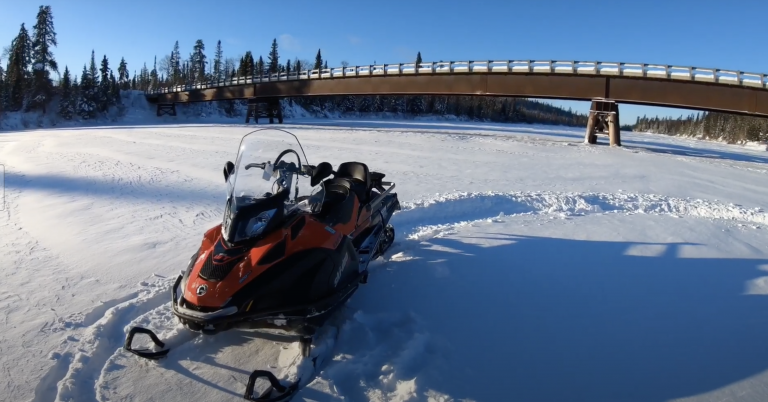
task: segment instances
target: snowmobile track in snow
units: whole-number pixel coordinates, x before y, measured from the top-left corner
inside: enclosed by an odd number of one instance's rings
[[[90,323],[79,339],[69,336],[68,340],[79,341],[75,352],[68,351],[59,355],[57,362],[39,384],[34,401],[87,401],[96,400],[96,382],[105,364],[116,349],[120,349],[124,341],[125,333],[124,328],[138,315],[142,315],[160,306],[168,300],[167,281],[163,281],[131,294],[131,298],[124,297],[104,304],[112,306],[105,309],[105,305],[97,307],[91,312],[85,315],[84,323]],[[101,313],[101,318],[94,319]]]

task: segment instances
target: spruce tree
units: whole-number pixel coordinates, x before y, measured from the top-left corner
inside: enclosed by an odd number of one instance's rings
[[[269,74],[274,74],[279,72],[279,64],[278,45],[276,39],[274,38],[271,46],[271,50],[268,57],[268,70]]]
[[[76,110],[76,114],[81,118],[87,120],[95,117],[97,112],[97,87],[89,69],[84,64],[84,67],[79,87],[79,97]]]
[[[292,71],[291,59],[290,61],[290,59],[286,61],[285,69],[286,75],[290,75]]]
[[[204,83],[206,80],[206,63],[205,47],[202,40],[198,39],[193,47],[193,51],[189,58],[190,66],[189,77],[191,82],[198,83]]]
[[[300,60],[296,59],[294,66],[295,71],[298,73],[300,73],[302,68],[302,64]]]
[[[101,112],[106,112],[110,106],[114,105],[114,100],[112,96],[111,86],[111,82],[109,77],[111,72],[107,56],[105,54],[101,62],[101,66],[99,70],[100,74],[98,89],[98,99],[97,103]]]
[[[25,106],[27,93],[29,86],[29,68],[31,61],[31,40],[24,24],[22,23],[18,34],[11,44],[9,61],[6,76],[6,88],[8,100],[8,110],[13,111],[19,111]]]
[[[259,77],[263,77],[265,74],[265,64],[261,55],[256,65],[256,73]]]
[[[50,6],[40,6],[38,11],[36,23],[33,28],[32,45],[32,52],[33,80],[30,98],[31,102],[27,105],[27,109],[42,108],[44,114],[53,94],[53,83],[50,77],[50,71],[58,73],[58,66],[52,54],[51,47],[57,46],[56,35],[53,24],[53,17]]]
[[[127,64],[123,58],[121,58],[121,61],[118,67],[118,81],[121,89],[126,90],[130,88],[130,83],[129,74],[127,68]]]
[[[66,120],[71,120],[74,116],[76,111],[75,108],[75,103],[73,97],[73,91],[70,74],[68,67],[65,66],[65,69],[61,80],[60,91],[61,96],[59,106],[59,115]]]
[[[159,81],[158,73],[157,68],[157,59],[155,55],[153,66],[153,68],[151,71],[149,75],[149,86],[151,89],[155,89],[158,87]]]
[[[326,59],[324,62],[323,69],[328,69],[328,64]]]
[[[318,70],[322,68],[323,62],[320,49],[318,49],[318,51],[316,55],[315,62],[313,69],[316,70]]]
[[[218,40],[215,52],[213,66],[213,70],[212,72],[214,81],[219,81],[224,79],[223,74],[227,69],[223,69],[222,63],[223,57],[223,52],[221,42],[221,40]]]
[[[171,75],[169,77],[172,85],[181,85],[183,82],[181,78],[181,59],[178,40],[176,41],[170,58],[170,63],[169,70]]]
[[[417,54],[415,62],[415,67],[417,73],[419,68],[422,62],[422,57],[420,51],[416,53]]]

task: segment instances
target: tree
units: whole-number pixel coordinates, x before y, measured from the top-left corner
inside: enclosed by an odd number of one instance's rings
[[[6,93],[8,110],[13,111],[19,111],[25,106],[29,75],[29,66],[31,62],[31,40],[24,24],[22,22],[19,33],[12,42],[9,54],[8,68],[6,74]]]
[[[127,64],[124,58],[122,58],[118,67],[118,82],[121,89],[126,90],[130,88],[130,83],[129,74],[127,68]]]
[[[149,75],[149,88],[153,88],[151,89],[157,88],[159,79],[158,75],[157,66],[157,59],[155,55],[155,57],[153,67]]]
[[[264,76],[265,74],[265,64],[261,55],[256,65],[256,73],[260,78]]]
[[[341,62],[342,67],[346,68],[347,67],[349,66],[349,62],[345,60]]]
[[[60,86],[61,99],[59,105],[59,115],[66,120],[70,120],[74,117],[76,110],[76,106],[73,91],[70,74],[68,67],[65,67]]]
[[[97,111],[96,94],[96,86],[94,83],[93,77],[85,64],[81,77],[80,86],[80,94],[77,105],[76,111],[77,115],[83,119],[90,119],[96,116]]]
[[[302,64],[301,60],[298,60],[298,58],[295,62],[295,69],[299,74],[302,70]]]
[[[323,62],[320,49],[318,49],[318,51],[316,55],[315,62],[313,69],[316,70],[318,70],[322,68]]]
[[[207,58],[204,52],[205,48],[203,41],[199,38],[194,45],[192,54],[190,56],[189,65],[190,63],[189,79],[196,83],[204,83],[206,80],[206,70]]]
[[[228,70],[222,66],[223,60],[223,53],[222,49],[221,40],[218,40],[215,52],[213,64],[213,68],[212,75],[214,80],[219,81],[224,79],[224,72]]]
[[[328,69],[328,65],[327,61],[328,60],[324,61],[323,69]]]
[[[32,91],[30,95],[31,101],[28,105],[29,109],[41,107],[44,113],[49,102],[53,94],[53,85],[50,75],[50,71],[58,73],[58,66],[52,54],[51,47],[57,46],[57,41],[53,23],[53,17],[50,6],[40,6],[38,11],[36,23],[33,27],[32,48],[31,47],[33,62],[33,78]]]
[[[98,99],[97,104],[100,112],[106,112],[110,106],[114,105],[114,100],[112,96],[111,86],[111,82],[109,77],[111,72],[107,56],[104,54],[99,71],[100,72],[100,76],[98,88]]]
[[[420,65],[422,64],[422,57],[420,51],[416,53],[417,54],[415,62],[415,72],[419,72]]]
[[[168,74],[172,85],[179,85],[183,83],[181,76],[181,59],[178,40],[176,41],[172,52],[170,56],[169,65],[169,70]]]
[[[286,61],[285,69],[286,75],[290,75],[292,70],[291,61],[290,59]]]
[[[279,64],[278,45],[276,39],[273,39],[270,52],[268,56],[268,71],[271,75],[279,72]]]

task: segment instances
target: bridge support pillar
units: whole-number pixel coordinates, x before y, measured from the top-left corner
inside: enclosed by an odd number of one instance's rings
[[[607,128],[610,146],[621,146],[619,111],[618,104],[612,101],[598,100],[593,100],[591,106],[587,124],[587,128],[584,142],[588,144],[597,144],[597,137],[598,129],[601,134],[605,134]]]
[[[283,117],[281,104],[279,98],[252,98],[248,100],[248,108],[246,116],[246,123],[250,123],[252,117],[257,125],[259,117],[269,118],[269,123],[274,125],[274,118],[277,117],[278,123],[283,124]]]
[[[158,103],[157,106],[157,116],[159,117],[163,115],[176,116],[176,112],[175,103]]]

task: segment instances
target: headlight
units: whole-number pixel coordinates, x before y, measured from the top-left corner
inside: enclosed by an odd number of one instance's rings
[[[264,229],[267,225],[269,221],[274,215],[277,209],[270,209],[272,210],[265,211],[261,213],[255,217],[250,219],[246,227],[246,231],[247,237],[253,237],[259,235]]]

